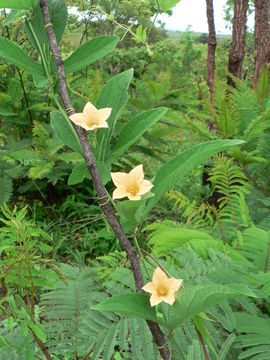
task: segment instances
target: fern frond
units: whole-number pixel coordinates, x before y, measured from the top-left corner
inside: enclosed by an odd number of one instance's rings
[[[34,126],[32,130],[33,140],[33,145],[38,149],[36,150],[42,151],[46,149],[47,148],[47,144],[50,139],[50,136],[48,132],[45,128],[40,122],[36,121],[34,122]]]
[[[3,203],[8,201],[12,195],[13,191],[13,186],[12,180],[9,176],[5,174],[5,172],[0,170],[0,205],[4,204]]]
[[[240,334],[235,341],[237,345],[235,346],[239,349],[244,349],[238,357],[238,359],[270,359],[270,321],[269,319],[257,316],[253,316],[249,314],[241,312],[237,312],[239,313],[235,313],[236,323],[236,329]]]
[[[214,220],[211,211],[211,207],[206,203],[197,204],[195,200],[191,201],[183,194],[179,191],[171,190],[166,195],[167,198],[174,201],[174,205],[177,209],[182,211],[182,215],[186,220],[187,224],[193,225],[195,227],[199,229],[208,229],[210,232],[214,224]]]
[[[242,232],[241,240],[239,246],[239,252],[246,258],[250,260],[259,271],[266,272],[270,270],[270,240],[269,233],[263,230],[256,227],[252,227]]]

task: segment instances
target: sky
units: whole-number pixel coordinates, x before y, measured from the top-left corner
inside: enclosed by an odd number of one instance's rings
[[[171,30],[177,30],[184,31],[191,24],[191,30],[197,32],[208,32],[208,28],[206,14],[206,0],[181,0],[173,9],[173,15],[169,17],[170,16],[165,15],[161,15],[157,18],[166,24],[166,29]],[[224,7],[227,0],[213,0],[214,6],[214,14],[215,18],[216,32],[220,34],[231,34],[231,30],[227,28],[224,19]],[[248,27],[251,28],[253,27],[254,20],[251,14],[248,20]]]

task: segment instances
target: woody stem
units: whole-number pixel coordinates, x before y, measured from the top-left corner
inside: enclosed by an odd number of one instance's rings
[[[116,216],[112,206],[108,199],[106,190],[103,184],[95,162],[94,156],[87,137],[86,132],[83,128],[76,126],[75,127],[80,140],[86,163],[88,169],[100,201],[100,206],[107,220],[127,255],[133,275],[135,281],[136,291],[139,292],[143,286],[143,279],[137,252],[128,239],[121,226]],[[59,84],[58,91],[64,106],[68,115],[72,115],[74,112],[68,91],[67,86],[64,63],[62,59],[54,31],[51,21],[47,0],[40,0],[40,5],[50,46],[57,69],[58,78]],[[158,324],[148,320],[147,323],[163,360],[170,360],[170,352],[163,333]]]

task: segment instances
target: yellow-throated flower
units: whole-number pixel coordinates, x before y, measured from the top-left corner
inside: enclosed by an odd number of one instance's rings
[[[143,165],[138,165],[128,173],[119,172],[111,173],[112,180],[114,184],[118,187],[113,191],[113,199],[119,199],[123,198],[127,196],[129,200],[140,200],[142,195],[143,195],[150,191],[153,186],[150,181],[144,179]]]
[[[107,128],[109,127],[106,120],[108,119],[110,115],[112,110],[111,108],[107,108],[97,109],[91,102],[87,102],[87,103],[84,108],[82,113],[76,113],[70,116],[71,121],[77,125],[85,129],[86,130],[94,130],[98,128]]]
[[[175,294],[180,288],[183,280],[174,278],[168,278],[164,272],[158,267],[153,274],[152,282],[147,283],[142,289],[147,292],[152,294],[150,298],[150,302],[151,306],[157,305],[163,301],[171,305],[175,302]]]

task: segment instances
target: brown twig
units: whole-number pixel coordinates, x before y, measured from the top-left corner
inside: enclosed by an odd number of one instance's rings
[[[199,338],[200,341],[203,348],[205,359],[206,360],[211,360],[205,344],[204,339],[202,335],[196,325],[195,324],[195,329]]]
[[[270,244],[270,242],[269,240],[267,246],[266,261],[265,259],[264,273],[268,272],[267,271],[269,259]]]
[[[42,352],[47,360],[53,360],[53,359],[49,353],[45,345],[37,336],[33,330],[29,325],[28,327],[32,334],[36,342],[40,348]]]
[[[124,250],[127,254],[135,281],[136,291],[139,292],[143,286],[143,279],[137,252],[128,239],[121,226],[115,214],[111,203],[104,200],[104,199],[108,199],[107,194],[96,165],[93,153],[87,138],[86,132],[82,127],[75,126],[78,135],[80,140],[86,163],[95,188],[100,199],[102,199],[101,208],[107,220],[114,232]],[[73,114],[72,105],[69,96],[67,85],[64,65],[53,28],[50,17],[47,0],[40,0],[40,4],[49,41],[51,49],[57,69],[59,85],[59,94],[66,110],[69,115]],[[163,360],[170,360],[170,352],[164,336],[158,324],[150,321],[147,321],[150,330]]]

